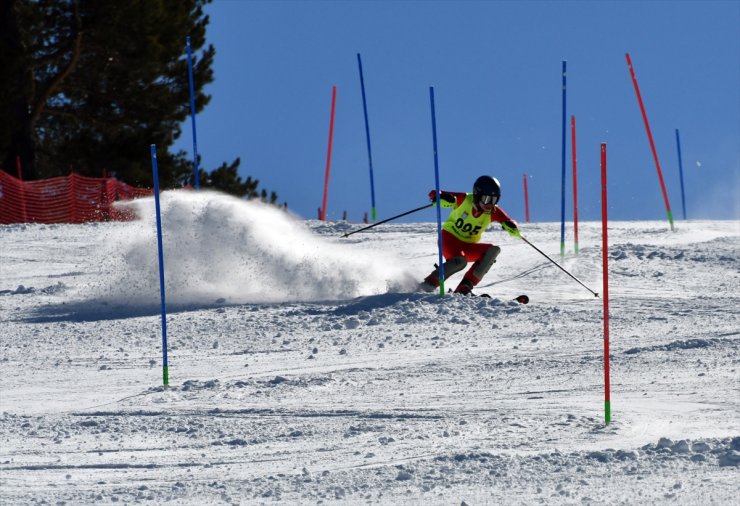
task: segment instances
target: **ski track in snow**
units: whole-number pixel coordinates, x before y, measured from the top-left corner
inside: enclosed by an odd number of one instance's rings
[[[661,222],[618,222],[609,224],[610,314],[612,424],[604,426],[604,376],[602,303],[525,244],[492,227],[483,240],[501,245],[502,255],[477,289],[492,299],[414,293],[414,287],[436,263],[436,223],[390,223],[343,239],[340,235],[361,225],[302,221],[273,207],[210,193],[165,192],[162,197],[170,387],[162,387],[158,262],[152,199],[130,203],[143,218],[131,223],[1,226],[0,279],[0,374],[0,503],[345,504],[732,504],[736,499],[740,474],[740,311],[740,222],[679,221],[675,233]],[[601,294],[601,229],[599,223],[580,223],[580,255],[567,254],[561,265]],[[521,224],[525,237],[559,261],[559,223]],[[526,307],[511,300],[522,292],[533,300]],[[447,281],[450,289],[459,281],[460,273]]]

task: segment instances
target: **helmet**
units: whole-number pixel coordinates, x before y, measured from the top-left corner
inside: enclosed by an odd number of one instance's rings
[[[478,177],[473,186],[474,201],[477,205],[481,203],[494,205],[499,201],[501,194],[500,184],[497,179],[486,175]]]

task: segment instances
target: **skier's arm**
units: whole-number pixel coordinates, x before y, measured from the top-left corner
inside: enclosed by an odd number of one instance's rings
[[[521,233],[515,220],[514,220],[502,209],[497,206],[492,213],[492,221],[496,221],[501,223],[503,229],[513,237],[521,237]]]
[[[512,221],[507,221],[502,223],[502,228],[507,232],[513,237],[521,237],[521,233],[516,223]]]
[[[460,205],[465,199],[467,195],[466,193],[454,192],[450,192],[442,190],[440,194],[441,207],[456,207]],[[436,202],[436,198],[437,194],[436,190],[430,190],[429,197],[430,201]]]
[[[509,221],[515,223],[513,219],[501,208],[497,206],[491,211],[491,221],[495,221],[501,223]]]

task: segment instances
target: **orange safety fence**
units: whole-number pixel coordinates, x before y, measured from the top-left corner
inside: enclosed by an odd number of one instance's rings
[[[27,223],[78,223],[102,221],[124,221],[136,218],[132,211],[117,208],[112,205],[115,201],[132,199],[152,195],[151,189],[133,187],[112,178],[94,178],[71,174],[67,176],[31,181],[23,181],[0,169],[0,224]]]

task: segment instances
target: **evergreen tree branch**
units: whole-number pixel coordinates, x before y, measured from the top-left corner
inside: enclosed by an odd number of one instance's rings
[[[35,125],[40,117],[53,93],[57,90],[60,85],[74,70],[80,58],[82,47],[82,35],[83,37],[82,24],[79,9],[79,0],[75,0],[73,5],[75,25],[74,31],[75,35],[71,58],[67,65],[52,79],[36,99],[31,109],[30,122],[31,126]]]

